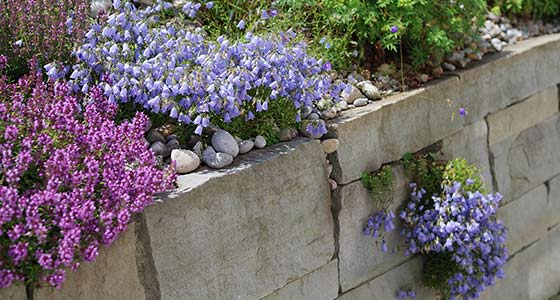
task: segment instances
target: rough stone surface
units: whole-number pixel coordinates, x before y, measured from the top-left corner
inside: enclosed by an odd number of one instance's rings
[[[489,144],[493,145],[511,136],[515,136],[524,130],[534,126],[559,112],[559,92],[557,86],[552,86],[524,101],[492,114],[487,117],[489,130]]]
[[[389,97],[364,107],[342,112],[341,117],[333,120],[329,125],[332,137],[337,137],[342,142],[334,163],[333,177],[343,185],[359,178],[364,169],[376,170],[384,163],[399,160],[405,152],[416,152],[452,134],[465,125],[482,119],[490,113],[495,112],[560,82],[560,64],[551,64],[550,61],[560,61],[560,34],[544,36],[521,42],[508,48],[507,54],[498,55],[492,60],[475,68],[459,71],[460,78],[450,77],[428,87]],[[450,118],[461,107],[466,107],[470,113],[465,118]],[[539,66],[538,72],[526,72],[535,66]]]
[[[550,224],[550,227],[558,225],[560,222],[560,214],[556,213],[560,208],[560,175],[549,181],[547,186],[548,188],[548,202],[547,204],[550,208],[548,214],[554,214],[552,215],[559,219],[554,224]]]
[[[372,199],[372,196],[363,185],[360,180],[339,188],[335,195],[335,203],[340,209],[338,216],[340,231],[339,238],[340,243],[339,258],[340,280],[342,291],[346,291],[375,277],[385,272],[395,265],[401,263],[407,259],[402,252],[392,253],[391,249],[387,252],[382,252],[379,241],[372,237],[364,236],[363,229],[368,217],[381,208],[374,204],[381,199]],[[392,197],[393,203],[389,209],[396,210],[409,197],[408,181],[404,173],[404,168],[400,165],[393,165],[393,179],[394,183]],[[400,235],[401,222],[395,218],[396,230],[385,234],[385,240],[390,247],[401,245],[404,241]]]
[[[321,143],[326,154],[334,153],[338,148],[340,143],[339,142],[337,139],[325,139],[327,140],[323,140]]]
[[[540,123],[535,126],[525,130],[518,135],[509,137],[497,144],[490,146],[491,154],[491,159],[493,162],[493,173],[495,177],[496,184],[495,188],[504,195],[506,202],[517,198],[523,194],[560,173],[560,130],[560,115],[556,115]]]
[[[560,250],[560,228],[556,228],[548,232],[545,237],[521,252],[514,255],[506,265],[505,268],[506,277],[502,280],[498,280],[496,285],[490,288],[482,294],[481,300],[509,300],[513,299],[526,300],[534,300],[541,299],[546,300],[557,294],[560,286]]]
[[[520,198],[508,203],[504,206],[500,208],[498,215],[504,222],[507,229],[507,239],[506,244],[510,253],[515,253],[525,246],[544,236],[549,228],[556,224],[560,221],[560,198],[553,199],[549,199],[547,188],[544,184],[525,194]]]
[[[493,191],[493,184],[489,159],[487,141],[488,141],[486,121],[482,120],[464,127],[463,129],[448,137],[442,141],[442,154],[441,159],[449,160],[460,157],[464,158],[470,163],[476,164],[476,165],[480,170],[484,181],[489,191]]]
[[[290,283],[278,290],[261,299],[263,300],[334,300],[338,295],[338,261],[334,260],[328,264]]]
[[[239,153],[239,147],[237,142],[233,136],[225,130],[218,130],[212,137],[212,145],[216,152],[220,152],[228,154],[233,157],[236,157]]]
[[[396,299],[397,290],[409,288],[414,288],[417,295],[415,299],[426,300],[438,299],[434,291],[418,285],[421,280],[423,264],[422,258],[418,257],[400,265],[378,277],[344,294],[336,299],[345,300],[389,300]]]
[[[62,300],[91,299],[110,299],[135,300],[146,299],[144,288],[139,277],[139,269],[137,265],[135,234],[135,225],[133,222],[129,227],[110,248],[101,249],[100,253],[95,262],[87,263],[82,263],[79,269],[75,273],[68,270],[66,279],[60,291],[53,288],[42,288],[35,291],[35,300],[49,300],[53,299]]]
[[[151,239],[155,267],[157,271],[162,299],[259,299],[284,286],[288,283],[326,264],[332,259],[334,251],[333,221],[330,209],[331,203],[324,152],[319,142],[300,139],[289,143],[275,146],[240,157],[232,168],[225,170],[194,173],[179,177],[179,188],[145,211],[147,228]]]
[[[0,299],[11,300],[27,300],[27,298],[25,288],[23,285],[13,285],[7,288],[0,288]]]

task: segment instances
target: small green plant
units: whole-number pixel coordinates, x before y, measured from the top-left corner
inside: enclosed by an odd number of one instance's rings
[[[392,168],[388,165],[384,165],[377,173],[372,173],[364,172],[362,176],[362,182],[365,187],[371,192],[372,197],[375,202],[385,208],[392,202],[393,186],[393,175]]]
[[[434,289],[440,292],[444,299],[449,299],[450,293],[450,289],[447,280],[460,272],[460,268],[452,259],[452,252],[445,252],[443,253],[430,253],[425,255],[426,259],[425,259],[422,277],[422,283],[426,286]]]
[[[405,153],[403,160],[403,164],[407,175],[411,177],[412,181],[425,189],[428,196],[429,195],[440,194],[442,190],[441,184],[443,181],[443,177],[445,169],[445,162],[438,160],[434,153],[420,154]]]
[[[219,127],[242,139],[248,139],[261,134],[266,139],[268,144],[274,144],[279,142],[279,134],[281,129],[290,127],[295,128],[298,126],[296,121],[297,110],[291,101],[284,99],[274,101],[270,101],[269,106],[267,111],[258,112],[254,114],[254,119],[250,120],[246,120],[243,118],[237,118],[228,123],[217,117],[212,119],[212,122]]]
[[[481,179],[480,170],[473,164],[469,164],[467,160],[463,158],[458,158],[451,161],[446,165],[445,170],[443,174],[443,185],[451,186],[454,182],[458,182],[463,185],[463,189],[469,192],[473,192],[478,191],[482,193],[486,193],[487,191]]]

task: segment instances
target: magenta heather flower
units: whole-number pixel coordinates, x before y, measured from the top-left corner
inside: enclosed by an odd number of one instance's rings
[[[117,124],[113,121],[118,107],[108,102],[99,88],[92,88],[85,100],[92,103],[84,108],[78,104],[84,102],[66,84],[59,82],[43,82],[40,74],[32,73],[9,85],[5,76],[0,79],[0,287],[7,287],[14,281],[25,280],[34,283],[44,281],[57,288],[64,281],[66,268],[75,269],[82,260],[91,261],[95,259],[101,244],[110,245],[125,230],[133,214],[141,211],[153,202],[153,195],[169,188],[175,179],[171,169],[159,170],[152,152],[143,147],[143,130],[148,120],[146,116],[139,112],[132,120]],[[40,273],[28,271],[40,269]]]
[[[0,70],[2,70],[6,68],[7,66],[8,59],[7,58],[5,55],[0,55]]]
[[[88,11],[90,1],[86,0],[62,1],[37,1],[5,0],[0,2],[0,25],[0,31],[2,35],[0,39],[0,52],[6,56],[10,66],[10,77],[14,79],[25,73],[30,59],[35,56],[42,65],[53,62],[69,63],[73,59],[71,53],[75,45],[82,41],[86,29],[89,25]],[[2,59],[0,59],[0,70],[2,63]]]

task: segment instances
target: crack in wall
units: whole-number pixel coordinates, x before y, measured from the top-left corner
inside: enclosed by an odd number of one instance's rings
[[[157,272],[153,258],[152,252],[151,241],[148,231],[145,216],[142,212],[141,214],[134,216],[135,227],[134,225],[134,231],[136,242],[136,261],[138,277],[141,284],[144,289],[145,297],[146,300],[161,300],[161,294]]]
[[[488,121],[488,116],[487,116],[482,119],[485,121],[488,130],[486,146],[487,146],[487,150],[489,162],[490,173],[493,187],[494,191],[492,192],[498,192],[499,190],[498,182],[495,169],[495,159],[493,154],[490,148],[490,135],[489,133],[490,129],[490,125]]]
[[[339,186],[335,191],[331,193],[331,210],[333,218],[333,225],[334,249],[333,256],[330,261],[337,259],[337,266],[338,288],[338,295],[342,294],[342,289],[340,277],[340,260],[338,259],[340,248],[340,231],[339,216],[341,209],[340,197],[341,187],[343,186]]]

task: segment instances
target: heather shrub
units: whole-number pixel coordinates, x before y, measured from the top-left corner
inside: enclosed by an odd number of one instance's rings
[[[8,83],[6,76],[0,77],[0,287],[6,287],[18,281],[31,286],[43,283],[59,287],[64,280],[67,269],[76,269],[82,261],[91,261],[95,259],[101,246],[110,246],[127,227],[133,214],[141,211],[152,202],[154,194],[165,191],[175,179],[171,169],[158,170],[153,153],[146,149],[142,141],[145,126],[148,120],[143,114],[139,113],[131,120],[117,125],[113,120],[117,107],[107,102],[99,88],[92,88],[87,97],[92,103],[84,108],[80,106],[80,100],[64,82],[43,82],[40,74],[35,71],[21,78],[15,83]]]
[[[324,97],[338,99],[344,85],[334,85],[327,72],[331,67],[330,63],[309,56],[306,52],[306,44],[296,40],[296,34],[292,31],[259,35],[248,32],[240,40],[231,40],[224,35],[212,40],[200,28],[192,24],[182,27],[166,21],[166,17],[172,16],[188,20],[200,10],[213,8],[187,3],[180,12],[173,8],[170,4],[162,3],[139,10],[131,2],[115,3],[115,12],[109,16],[105,24],[94,24],[86,36],[85,43],[76,53],[80,63],[74,66],[71,76],[74,87],[86,93],[95,82],[102,82],[104,93],[111,102],[124,103],[131,101],[150,111],[176,119],[183,124],[196,126],[195,132],[200,135],[204,127],[208,126],[210,121],[217,119],[229,124],[237,117],[247,121],[255,119],[257,113],[268,111],[270,102],[286,100],[287,109],[299,110],[303,106],[311,106]],[[299,121],[299,111],[294,117],[294,121]]]
[[[80,43],[83,37],[85,28],[88,27],[89,21],[87,14],[89,9],[89,0],[32,0],[28,1],[14,0],[2,0],[0,4],[0,52],[8,57],[8,72],[10,79],[15,80],[24,74],[28,72],[28,63],[33,56],[37,57],[41,66],[53,62],[68,64],[72,62],[71,55],[72,50]]]

